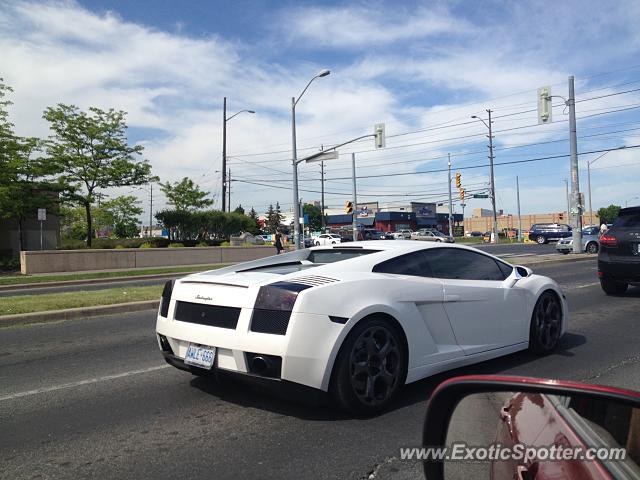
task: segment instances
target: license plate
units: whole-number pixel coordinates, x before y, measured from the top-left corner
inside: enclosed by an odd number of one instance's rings
[[[215,359],[216,347],[212,347],[208,346],[190,343],[185,356],[184,363],[190,365],[197,366],[206,369],[211,369]]]

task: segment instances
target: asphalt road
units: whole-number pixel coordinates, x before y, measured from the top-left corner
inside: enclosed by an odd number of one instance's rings
[[[556,353],[542,358],[524,352],[439,375],[405,387],[392,410],[373,419],[355,419],[327,407],[312,407],[273,397],[232,382],[218,385],[166,366],[160,356],[154,335],[154,312],[0,329],[0,478],[43,478],[135,478],[139,479],[190,478],[276,478],[280,479],[323,478],[420,478],[420,464],[398,460],[399,448],[419,445],[426,398],[439,382],[454,375],[477,373],[502,373],[578,380],[640,389],[640,329],[637,324],[640,288],[633,288],[625,298],[605,297],[597,283],[594,260],[535,268],[536,272],[554,277],[565,289],[572,312],[569,330]]]
[[[104,282],[73,285],[43,286],[32,287],[26,286],[19,289],[0,290],[0,297],[20,295],[30,295],[82,291],[92,291],[110,288],[141,286],[162,285],[168,280],[174,278],[179,278],[188,274],[186,273],[179,273],[177,274],[169,274],[160,278],[131,280],[122,279],[120,280],[116,279]],[[492,254],[501,256],[511,263],[516,262],[518,256],[540,255],[549,256],[561,256],[556,252],[554,244],[539,245],[535,244],[511,244],[485,245],[482,244],[478,245],[472,245]]]

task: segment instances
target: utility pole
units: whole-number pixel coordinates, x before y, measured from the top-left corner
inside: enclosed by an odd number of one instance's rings
[[[569,97],[567,102],[569,109],[570,139],[571,173],[571,216],[573,232],[573,253],[582,253],[582,237],[581,232],[582,228],[581,207],[580,203],[579,182],[576,122],[575,105],[574,76],[569,76]]]
[[[571,214],[570,207],[570,198],[569,193],[568,180],[566,179],[564,179],[565,187],[565,191],[567,207],[567,215],[569,218]]]
[[[356,160],[355,153],[352,153],[352,171],[353,193],[352,205],[353,207],[352,219],[353,235],[353,241],[357,241],[358,237],[357,232],[357,213],[358,209],[357,204],[356,181]]]
[[[517,199],[517,203],[518,225],[518,242],[522,241],[522,233],[521,212],[520,204],[519,183],[519,179],[517,175],[516,178],[516,183]]]
[[[224,97],[223,102],[223,141],[222,164],[222,169],[221,167],[222,175],[222,211],[225,212],[226,210],[226,152],[226,128],[227,118],[226,114],[227,106],[227,99],[228,98]]]
[[[153,211],[153,183],[150,183],[150,202],[149,223],[149,237],[152,237],[153,235],[152,231],[153,229],[152,217]]]
[[[231,170],[229,167],[228,172],[227,178],[228,184],[228,190],[227,188],[228,194],[227,211],[230,212],[231,204]]]
[[[449,210],[449,214],[448,218],[449,228],[449,235],[453,238],[453,215],[452,200],[451,177],[451,167],[450,154],[448,154],[448,180]]]
[[[325,231],[325,214],[324,191],[324,162],[322,161],[320,165],[321,167],[321,230],[323,234]]]
[[[491,113],[491,109],[487,109],[488,117],[489,141],[489,148],[490,154],[489,158],[490,162],[490,171],[491,191],[491,195],[493,215],[493,226],[492,230],[493,236],[493,243],[498,243],[497,213],[496,210],[496,195],[494,175],[494,165],[493,142]]]

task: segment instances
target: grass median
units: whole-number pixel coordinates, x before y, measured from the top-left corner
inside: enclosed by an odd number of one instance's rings
[[[213,265],[200,265],[188,266],[164,267],[123,271],[96,272],[84,273],[73,273],[50,275],[23,275],[19,274],[4,276],[0,276],[0,286],[7,285],[17,285],[37,283],[46,283],[64,281],[119,278],[124,278],[134,276],[180,273],[191,273],[222,268],[230,264],[215,264]]]
[[[0,316],[27,313],[32,313],[83,307],[100,306],[140,301],[159,299],[163,288],[162,284],[151,286],[114,288],[89,291],[80,291],[35,295],[27,295],[0,297]]]

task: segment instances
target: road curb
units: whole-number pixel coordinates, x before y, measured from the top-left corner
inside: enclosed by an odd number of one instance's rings
[[[157,309],[159,305],[159,300],[149,300],[145,301],[131,302],[110,305],[87,307],[82,307],[69,309],[20,314],[0,316],[0,328],[18,325],[23,325],[39,323],[44,323],[103,315],[107,315]]]

